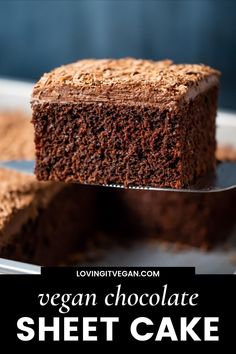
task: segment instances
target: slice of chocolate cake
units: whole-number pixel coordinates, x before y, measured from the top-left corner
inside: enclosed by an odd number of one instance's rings
[[[35,86],[32,97],[33,121],[35,132],[36,158],[36,175],[39,180],[47,180],[96,184],[119,184],[127,186],[157,186],[178,188],[190,184],[198,176],[215,168],[215,122],[219,76],[219,72],[203,65],[177,65],[168,60],[157,62],[127,58],[116,60],[84,60],[58,68],[42,77]]]
[[[61,263],[65,263],[72,253],[82,252],[83,244],[93,231],[95,220],[93,207],[95,196],[86,186],[59,184],[61,183],[38,182],[34,176],[18,173],[11,170],[0,169],[0,257],[44,265],[54,266]],[[19,159],[32,159],[34,155],[33,130],[29,118],[20,113],[0,113],[0,160]]]

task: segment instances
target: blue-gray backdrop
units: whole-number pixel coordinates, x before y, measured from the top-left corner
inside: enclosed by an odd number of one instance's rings
[[[43,72],[48,71],[54,67],[80,58],[93,57],[115,57],[130,56],[157,59],[170,58],[178,62],[205,63],[220,69],[223,73],[221,89],[221,106],[236,109],[236,91],[235,87],[236,71],[236,1],[230,0],[113,0],[0,0],[0,76],[28,79],[37,79]]]

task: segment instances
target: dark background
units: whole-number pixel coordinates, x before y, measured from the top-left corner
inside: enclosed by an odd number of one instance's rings
[[[108,0],[20,0],[0,0],[0,76],[32,80],[37,79],[43,72],[51,70],[53,67],[82,58],[93,57],[97,58],[130,56],[155,59],[170,58],[177,62],[205,63],[222,70],[222,79],[220,103],[221,107],[236,109],[236,92],[235,88],[236,74],[236,1],[232,0]]]

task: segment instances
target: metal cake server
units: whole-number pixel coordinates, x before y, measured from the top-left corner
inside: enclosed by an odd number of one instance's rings
[[[10,160],[8,161],[0,161],[0,167],[9,169],[14,170],[17,172],[19,172],[27,174],[34,174],[35,161],[33,160]]]
[[[14,261],[6,259],[0,258],[0,274],[40,274],[41,272],[41,267],[36,265],[32,265],[27,263],[17,262],[19,261]]]
[[[217,164],[216,172],[207,174],[197,179],[197,181],[192,185],[185,188],[179,189],[170,188],[150,187],[141,187],[129,187],[129,189],[141,190],[172,191],[178,192],[199,193],[205,193],[226,191],[231,189],[236,188],[236,162],[222,162]],[[34,172],[35,160],[22,161],[24,160],[18,160],[16,161],[0,161],[0,167],[11,169],[20,172],[28,174],[33,174]],[[110,185],[104,185],[108,187],[121,188],[125,187],[121,185],[112,184]]]

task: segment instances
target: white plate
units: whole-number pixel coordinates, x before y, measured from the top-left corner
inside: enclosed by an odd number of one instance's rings
[[[227,251],[222,247],[213,251],[205,252],[197,249],[177,251],[163,250],[158,244],[137,244],[132,248],[126,250],[120,249],[109,250],[101,261],[88,265],[111,266],[195,266],[197,273],[233,273],[236,267],[236,229],[232,236],[229,249]],[[0,109],[14,109],[19,108],[28,111],[30,110],[29,102],[32,89],[32,84],[18,81],[4,80],[0,80]],[[236,113],[227,111],[219,111],[217,118],[217,140],[220,145],[231,145],[236,147]],[[5,263],[5,271],[6,273],[7,263]],[[31,272],[35,272],[34,266]],[[28,271],[31,266],[27,266]]]

